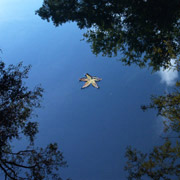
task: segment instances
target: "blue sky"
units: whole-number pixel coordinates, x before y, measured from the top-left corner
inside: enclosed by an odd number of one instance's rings
[[[51,142],[58,142],[60,148],[64,153],[65,159],[68,161],[69,167],[61,171],[63,177],[70,177],[74,180],[116,180],[125,179],[126,174],[123,169],[125,162],[124,155],[126,146],[131,145],[145,151],[149,151],[151,147],[159,142],[159,136],[162,131],[162,125],[160,119],[156,115],[154,111],[142,112],[139,106],[149,103],[151,94],[160,94],[173,85],[174,81],[178,76],[177,72],[169,71],[161,71],[152,75],[149,69],[140,69],[135,66],[126,67],[116,58],[108,58],[92,55],[90,45],[83,41],[81,41],[83,32],[78,29],[75,23],[68,23],[58,28],[54,27],[52,23],[48,23],[40,19],[34,12],[41,6],[42,1],[32,0],[8,0],[4,1],[0,1],[1,12],[0,13],[0,47],[3,51],[1,58],[7,64],[16,64],[22,60],[26,66],[31,63],[32,67],[27,84],[31,87],[41,83],[45,91],[42,103],[42,108],[37,111],[39,117],[35,120],[39,122],[39,128],[40,132],[37,137],[37,146],[44,146]],[[103,80],[97,84],[101,87],[98,90],[92,87],[81,90],[83,83],[78,81],[86,73],[103,78]],[[22,142],[18,142],[17,146],[21,146]]]

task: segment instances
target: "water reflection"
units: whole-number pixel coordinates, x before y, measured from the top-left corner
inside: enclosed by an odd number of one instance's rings
[[[62,178],[70,176],[74,179],[83,180],[97,179],[101,180],[112,179],[125,179],[126,175],[123,169],[127,161],[126,169],[130,179],[146,178],[150,177],[154,179],[167,178],[179,176],[178,152],[179,146],[173,140],[179,141],[179,86],[162,96],[162,94],[166,86],[159,84],[159,78],[150,74],[152,70],[156,71],[161,68],[172,68],[178,71],[179,53],[179,2],[175,1],[167,2],[155,1],[140,1],[136,3],[125,1],[98,2],[89,1],[46,1],[37,13],[44,19],[51,19],[56,26],[69,21],[75,21],[80,28],[85,27],[91,31],[86,32],[77,28],[75,23],[66,24],[58,28],[54,28],[52,24],[44,22],[32,13],[41,6],[34,1],[29,7],[28,2],[21,4],[21,11],[17,8],[22,14],[15,14],[24,18],[10,19],[3,21],[0,35],[4,54],[2,56],[9,63],[14,63],[20,59],[26,64],[32,64],[33,68],[27,83],[31,87],[41,82],[45,90],[44,95],[43,108],[38,111],[39,133],[36,144],[46,148],[42,150],[33,150],[34,154],[27,154],[30,152],[19,152],[29,156],[31,165],[35,162],[33,158],[37,159],[38,168],[34,171],[39,179],[45,179],[47,174],[40,177],[40,167],[54,162],[60,167],[59,173]],[[86,72],[97,75],[103,78],[100,91],[95,91],[91,86],[85,91],[81,91],[78,79]],[[150,111],[143,113],[139,107],[143,104],[148,104],[151,93],[157,95],[148,107],[144,105],[143,109],[152,108],[157,109],[159,114],[167,120],[163,126],[166,131],[162,139],[157,137],[155,125],[157,123],[155,114]],[[89,46],[80,40],[83,33],[91,46],[93,53],[108,56],[116,55],[124,64],[132,66],[126,67],[112,58],[95,57],[90,51]],[[54,143],[46,147],[47,142],[57,142],[61,145],[60,149],[64,152],[65,160]],[[170,86],[172,81],[165,71],[164,79]],[[18,178],[13,172],[15,164],[12,164],[5,169],[11,168],[13,173],[8,175]],[[43,156],[38,160],[39,154],[52,155],[48,160]],[[11,8],[5,11],[12,12],[16,9],[16,2]],[[132,148],[125,149],[128,144],[141,150],[137,151]],[[150,70],[137,68],[133,63],[141,67],[148,66]],[[66,159],[69,165],[64,171],[61,167],[66,166]],[[177,71],[173,71],[174,79],[177,75]],[[27,127],[36,127],[33,123]],[[56,154],[57,162],[52,158]],[[13,153],[5,149],[5,153]],[[127,160],[123,157],[126,152]],[[147,157],[144,152],[149,152]],[[23,162],[20,157],[19,163]],[[52,171],[48,171],[52,176]],[[6,164],[2,165],[1,170]],[[13,2],[5,1],[11,4]],[[175,62],[171,63],[173,58]]]

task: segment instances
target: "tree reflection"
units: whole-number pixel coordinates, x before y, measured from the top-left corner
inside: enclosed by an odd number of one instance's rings
[[[180,49],[179,42],[180,44],[180,1],[176,0],[131,0],[104,0],[98,1],[94,0],[88,1],[90,0],[44,0],[42,7],[35,12],[42,18],[48,21],[52,20],[55,26],[58,26],[70,21],[76,22],[80,29],[85,28],[89,29],[84,35],[85,39],[90,43],[93,53],[97,54],[101,53],[106,56],[110,56],[121,54],[121,60],[127,65],[134,63],[142,67],[147,66],[151,67],[155,70],[159,70],[160,67],[168,68],[171,64],[171,59],[179,59]]]
[[[38,123],[31,120],[32,115],[34,108],[40,108],[40,100],[42,96],[43,90],[40,86],[35,87],[34,90],[30,90],[24,83],[23,79],[28,78],[28,73],[30,69],[30,66],[22,66],[22,62],[17,65],[18,66],[10,65],[6,70],[4,62],[0,62],[0,171],[4,173],[6,180],[12,179],[13,180],[43,180],[48,179],[61,180],[58,171],[60,167],[66,167],[67,164],[63,157],[62,152],[58,150],[58,146],[56,143],[50,144],[45,148],[36,148],[34,145],[34,140],[35,136],[38,132]],[[27,137],[29,141],[29,146],[25,149],[15,152],[14,153],[12,143],[14,139],[19,139],[22,137]]]
[[[149,106],[142,106],[142,109],[145,110],[152,108],[157,109],[158,115],[164,117],[164,134],[163,138],[164,142],[162,145],[156,146],[153,149],[150,153],[144,153],[135,149],[132,149],[130,145],[126,151],[127,165],[126,163],[125,169],[128,173],[128,179],[132,180],[133,179],[143,179],[143,177],[150,177],[155,180],[166,179],[164,180],[178,179],[180,176],[180,118],[180,82],[176,82],[176,88],[173,92],[166,94],[162,96],[154,96],[151,98],[151,102]]]

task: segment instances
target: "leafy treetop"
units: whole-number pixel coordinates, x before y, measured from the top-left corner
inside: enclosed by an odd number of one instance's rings
[[[63,180],[60,176],[58,171],[60,167],[66,167],[67,165],[66,161],[64,161],[63,154],[58,150],[58,146],[55,142],[50,144],[45,148],[36,148],[34,145],[34,140],[35,136],[38,132],[38,123],[31,120],[34,108],[40,107],[40,102],[42,95],[43,89],[39,86],[35,87],[34,90],[30,90],[25,84],[23,80],[24,79],[28,78],[28,73],[30,69],[30,66],[22,66],[21,62],[17,66],[11,65],[6,69],[4,62],[0,62],[0,172],[4,173],[5,177],[5,180],[50,180],[48,179],[57,180]],[[21,150],[17,152],[13,152],[12,143],[14,139],[19,139],[22,137],[28,137],[30,144],[26,149]]]
[[[180,82],[176,82],[176,87],[173,92],[166,94],[162,96],[152,96],[152,102],[147,106],[142,106],[142,110],[146,110],[150,108],[154,108],[158,110],[158,114],[164,119],[164,137],[162,137],[164,141],[163,145],[155,146],[150,153],[143,153],[129,146],[126,151],[127,162],[125,168],[128,173],[128,180],[138,179],[140,180],[146,177],[149,177],[155,180],[161,180],[161,179],[165,180],[178,179],[180,176],[180,161],[179,163],[180,155]]]
[[[118,53],[122,53],[122,61],[127,65],[135,63],[141,67],[143,67],[147,64],[155,70],[157,70],[161,67],[168,68],[171,64],[171,59],[174,58],[178,59],[180,52],[180,48],[179,44],[180,40],[180,0],[103,0],[99,1],[95,0],[44,0],[42,7],[38,10],[36,12],[41,18],[48,21],[52,20],[55,26],[58,26],[70,21],[77,22],[79,29],[86,28],[89,30],[84,35],[87,40],[91,45],[92,50],[96,55],[100,53],[106,56],[118,55]]]

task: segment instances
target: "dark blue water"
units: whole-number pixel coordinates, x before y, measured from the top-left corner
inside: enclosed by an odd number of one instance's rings
[[[13,3],[9,0],[5,2],[0,2],[0,4],[3,9],[1,13],[0,46],[3,51],[2,60],[9,64],[16,64],[21,61],[26,65],[31,64],[32,68],[27,82],[30,88],[40,83],[45,90],[42,104],[42,108],[36,111],[39,117],[35,120],[39,122],[39,132],[35,145],[44,146],[51,142],[57,142],[64,153],[64,156],[68,163],[69,167],[61,171],[63,177],[70,177],[74,180],[120,180],[125,179],[126,175],[123,169],[126,161],[124,157],[126,146],[131,145],[143,151],[147,151],[151,150],[152,146],[159,142],[159,136],[162,131],[162,126],[154,111],[143,112],[140,108],[141,105],[149,103],[151,94],[160,94],[166,89],[165,85],[160,83],[160,77],[156,74],[151,74],[151,70],[144,69],[140,69],[136,66],[126,67],[115,58],[105,58],[93,55],[88,44],[84,41],[80,41],[83,37],[83,32],[78,29],[74,23],[66,24],[61,27],[56,28],[50,23],[43,21],[37,16],[33,12],[40,7],[41,2],[31,1],[33,2],[13,0]],[[79,82],[79,78],[83,77],[87,73],[104,79],[98,83],[101,89],[96,89],[91,86],[86,89],[82,90],[83,82]],[[21,147],[22,143],[20,142],[16,145]]]

